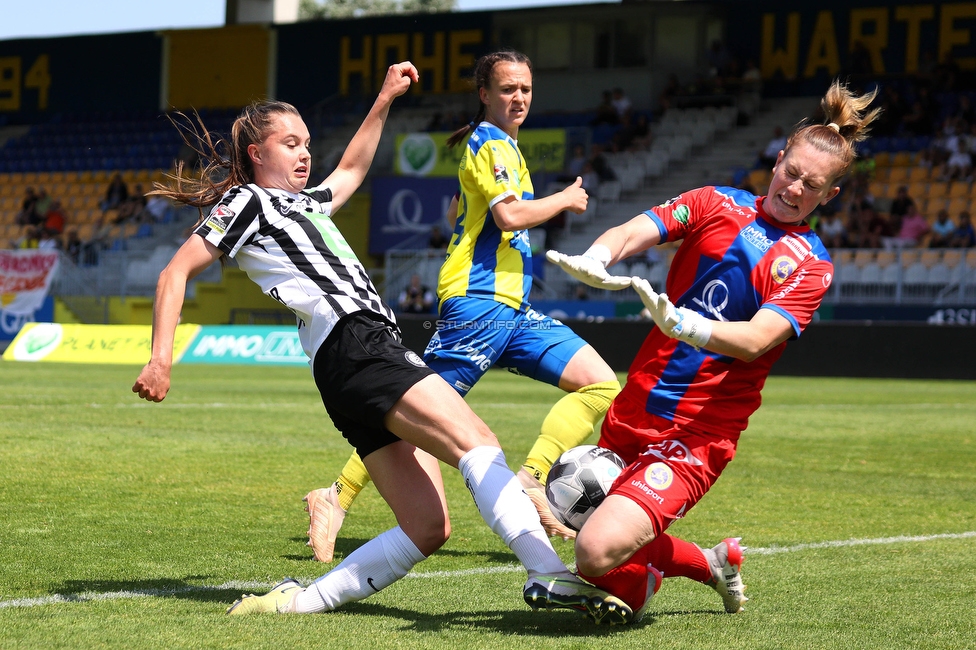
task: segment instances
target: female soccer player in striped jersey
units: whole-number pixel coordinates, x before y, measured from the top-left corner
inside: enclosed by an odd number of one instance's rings
[[[396,581],[447,541],[450,525],[438,459],[460,469],[486,523],[507,543],[529,572],[522,595],[532,607],[566,607],[583,611],[598,621],[626,622],[632,613],[622,602],[573,576],[556,555],[531,503],[508,465],[494,435],[450,386],[401,343],[395,318],[329,216],[359,188],[373,159],[392,101],[419,78],[416,68],[406,61],[389,67],[378,97],[335,170],[321,185],[305,190],[311,172],[308,129],[295,108],[282,102],[262,102],[248,107],[233,125],[228,160],[221,159],[209,133],[203,133],[205,168],[199,181],[184,180],[178,168],[174,188],[160,188],[157,193],[201,208],[201,221],[159,277],[153,319],[152,355],[132,388],[144,399],[160,402],[169,392],[174,334],[185,295],[186,282],[223,255],[233,257],[256,284],[296,313],[298,331],[326,410],[341,434],[356,448],[399,524],[366,543],[307,588],[287,579],[263,596],[244,596],[227,611],[232,614],[322,612],[368,596]],[[202,208],[217,203],[204,219]]]
[[[459,167],[460,199],[447,212],[455,225],[438,283],[439,327],[425,351],[424,360],[463,397],[493,364],[561,388],[568,393],[554,405],[541,425],[541,432],[517,476],[535,504],[547,533],[569,539],[576,533],[559,523],[549,510],[543,487],[550,467],[564,450],[584,443],[621,388],[612,370],[596,351],[566,326],[532,309],[528,301],[532,285],[532,259],[527,231],[568,210],[579,213],[585,210],[588,197],[579,180],[559,193],[535,199],[529,171],[517,144],[518,132],[529,112],[532,98],[532,72],[530,59],[516,51],[500,51],[483,56],[475,65],[474,81],[480,98],[479,112],[474,121],[451,135],[448,145],[466,145]],[[370,476],[353,455],[332,487],[313,490],[305,498],[310,516],[309,542],[318,560],[331,561],[337,533],[345,513]]]
[[[547,256],[570,274],[594,286],[604,286],[607,266],[664,241],[683,240],[674,258],[664,293],[657,293],[643,277],[631,281],[655,323],[631,367],[626,385],[606,415],[599,444],[617,452],[629,465],[582,528],[575,543],[578,574],[625,600],[640,616],[664,577],[684,576],[713,587],[722,596],[726,612],[738,613],[746,600],[740,572],[743,556],[737,538],[729,538],[709,550],[666,534],[666,529],[700,500],[734,456],[737,440],[760,403],[760,392],[771,367],[789,340],[798,337],[813,317],[831,283],[833,269],[829,253],[804,219],[839,193],[838,183],[855,159],[854,144],[862,139],[879,110],[867,111],[874,94],[857,97],[835,82],[821,101],[827,124],[799,124],[777,157],[768,193],[764,198],[729,187],[706,187],[686,192],[601,235],[584,255],[568,256],[552,251]]]

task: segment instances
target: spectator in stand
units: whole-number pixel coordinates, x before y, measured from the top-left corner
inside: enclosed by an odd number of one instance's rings
[[[748,59],[741,77],[741,87],[742,91],[747,93],[760,92],[762,88],[762,79],[761,72],[756,64],[754,59]]]
[[[774,127],[773,136],[769,141],[763,151],[759,153],[758,160],[754,168],[768,169],[775,165],[777,159],[781,151],[785,148],[787,141],[783,128],[778,125]]]
[[[21,209],[17,214],[15,220],[16,225],[33,225],[38,222],[35,207],[38,197],[33,188],[28,186],[25,191],[25,195],[21,205]]]
[[[142,184],[136,184],[133,193],[130,195],[118,205],[118,213],[114,221],[115,225],[129,222],[140,223],[143,219],[143,213],[147,204],[147,200],[143,192]]]
[[[612,105],[617,116],[617,123],[621,122],[626,117],[630,117],[632,110],[632,102],[621,87],[615,87],[612,92]]]
[[[817,232],[824,244],[829,249],[840,248],[847,245],[846,228],[843,222],[839,217],[837,211],[826,211],[818,223]]]
[[[105,196],[100,205],[103,212],[113,209],[119,208],[123,202],[129,198],[129,192],[127,186],[120,173],[116,173],[112,177],[106,191]]]
[[[629,113],[621,117],[621,128],[614,136],[614,143],[617,151],[649,151],[652,138],[648,121],[646,115],[642,113],[633,116]]]
[[[434,304],[435,298],[434,293],[426,286],[421,283],[421,278],[417,273],[411,276],[409,284],[401,292],[398,298],[398,305],[401,312],[410,313],[430,313]]]
[[[973,164],[972,157],[968,149],[968,145],[965,139],[960,137],[955,139],[956,145],[956,149],[947,160],[942,174],[943,180],[950,181],[963,181],[967,182],[971,179]]]
[[[430,230],[430,234],[428,242],[428,247],[432,249],[446,249],[449,243],[449,239],[445,237],[438,225],[433,225]]]
[[[83,243],[79,236],[77,229],[73,228],[67,231],[66,237],[63,246],[64,251],[75,264],[79,264],[82,259],[82,253]]]
[[[37,195],[37,199],[34,205],[34,225],[43,225],[45,219],[52,206],[53,199],[44,188],[39,188]]]
[[[949,244],[951,247],[968,248],[976,246],[976,233],[971,222],[970,215],[966,210],[959,213],[957,225],[951,237]]]
[[[896,191],[896,196],[893,200],[889,212],[890,215],[900,220],[908,213],[910,209],[915,208],[916,204],[913,198],[909,196],[907,185],[900,185]]]
[[[597,126],[601,124],[608,124],[613,125],[618,123],[618,114],[613,102],[613,95],[611,91],[605,90],[602,94],[602,98],[601,102],[596,109],[596,117],[591,122],[591,126]]]
[[[39,243],[41,230],[38,226],[30,225],[24,229],[22,236],[15,241],[15,247],[19,249],[36,249],[39,247]]]
[[[169,217],[172,213],[174,209],[172,202],[160,195],[152,195],[146,201],[145,210],[155,223],[164,223],[169,221]]]
[[[582,175],[584,166],[588,162],[588,158],[586,154],[585,145],[577,143],[573,148],[572,156],[567,162],[566,171],[566,175],[557,180],[566,182],[570,182],[574,181],[576,177]]]
[[[887,238],[883,238],[883,244],[886,249],[905,247],[915,247],[920,245],[925,235],[930,232],[930,228],[925,217],[919,213],[916,207],[912,205],[907,213],[902,220],[897,234],[893,237]]]
[[[60,240],[55,237],[41,226],[36,226],[36,231],[38,234],[37,248],[43,250],[58,250],[60,247]]]
[[[591,148],[591,154],[589,162],[594,172],[598,175],[600,182],[613,181],[617,180],[616,172],[612,168],[603,153],[603,146],[598,144],[593,144]]]
[[[582,179],[582,186],[588,193],[595,194],[599,187],[600,181],[600,177],[595,171],[591,162],[586,161],[579,175]]]
[[[929,248],[938,248],[949,247],[952,235],[955,229],[955,225],[949,218],[948,210],[942,209],[938,211],[936,219],[931,228],[931,235],[929,241]]]
[[[58,200],[52,200],[51,206],[46,215],[42,226],[45,232],[54,237],[59,237],[63,234],[66,221],[66,216],[63,204]]]
[[[870,204],[864,204],[859,211],[857,219],[859,236],[856,247],[865,248],[880,248],[884,237],[889,237],[891,233],[889,221]]]

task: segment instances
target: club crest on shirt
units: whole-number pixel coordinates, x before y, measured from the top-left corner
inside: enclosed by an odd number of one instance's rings
[[[505,166],[500,164],[495,163],[493,170],[496,183],[509,183],[509,177],[508,172]]]
[[[655,462],[648,466],[645,472],[645,483],[655,489],[663,491],[670,487],[673,481],[673,472],[669,466],[661,462]]]
[[[211,230],[221,235],[225,234],[228,225],[236,214],[225,205],[217,205],[208,218],[206,223]]]
[[[687,225],[691,214],[690,208],[684,204],[680,204],[674,208],[672,215],[675,220],[684,225]]]
[[[771,268],[771,274],[774,281],[779,284],[783,284],[797,268],[797,262],[788,256],[778,256],[773,262]]]

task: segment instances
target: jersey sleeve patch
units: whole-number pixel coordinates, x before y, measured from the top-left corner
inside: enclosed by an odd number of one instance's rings
[[[212,231],[222,236],[226,233],[227,229],[236,214],[227,206],[222,204],[215,207],[208,218],[206,223]]]

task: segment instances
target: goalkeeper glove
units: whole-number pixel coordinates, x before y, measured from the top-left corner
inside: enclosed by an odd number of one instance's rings
[[[636,277],[632,279],[632,285],[657,326],[667,335],[687,343],[698,349],[706,345],[710,338],[712,329],[711,321],[695,311],[682,307],[675,307],[665,294],[657,294],[646,279]]]
[[[595,244],[581,255],[572,256],[564,254],[554,250],[549,250],[546,254],[547,260],[557,265],[572,277],[592,287],[614,290],[622,289],[631,285],[631,278],[620,276],[611,276],[606,270],[606,266],[613,257],[606,246]]]

